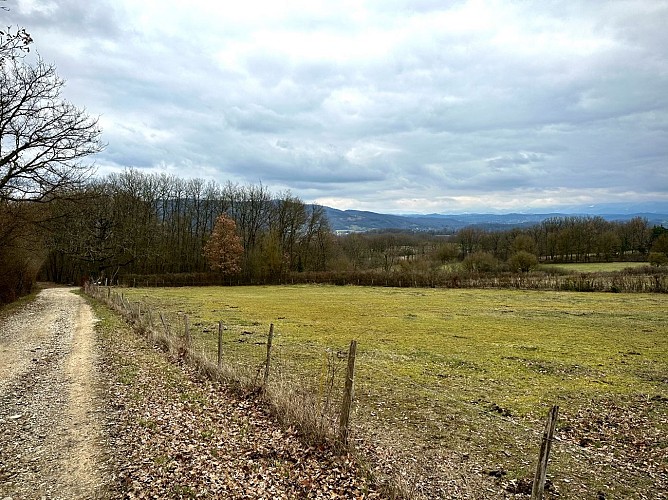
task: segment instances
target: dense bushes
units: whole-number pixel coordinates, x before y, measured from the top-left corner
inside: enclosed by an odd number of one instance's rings
[[[487,273],[491,273],[495,271],[499,268],[499,262],[491,253],[482,251],[477,251],[465,257],[462,263],[464,269],[470,272]]]
[[[19,297],[27,294],[31,292],[41,263],[29,252],[22,249],[12,248],[5,248],[0,251],[0,304],[14,301]]]
[[[510,270],[514,272],[522,272],[526,273],[537,267],[538,263],[538,259],[536,255],[524,250],[520,250],[511,256],[508,260],[508,265]]]

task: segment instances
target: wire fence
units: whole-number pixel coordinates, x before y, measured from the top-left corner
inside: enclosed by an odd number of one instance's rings
[[[219,330],[216,326],[193,322],[185,312],[169,312],[157,311],[140,302],[132,302],[123,294],[111,288],[89,284],[84,288],[88,294],[112,307],[138,331],[167,352],[183,360],[210,378],[228,382],[242,391],[262,393],[266,400],[276,408],[278,414],[312,438],[337,442],[339,435],[337,423],[340,419],[339,409],[343,398],[344,377],[341,369],[348,356],[345,350],[324,349],[315,345],[296,346],[284,344],[280,335],[276,335],[268,354],[266,333],[258,328],[259,324],[233,327],[235,331],[228,331],[221,323],[220,330],[223,341],[221,355],[217,356]],[[271,372],[267,382],[264,374],[270,360]]]

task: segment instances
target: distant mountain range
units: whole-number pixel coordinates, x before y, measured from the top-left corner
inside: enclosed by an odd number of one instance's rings
[[[637,217],[646,218],[651,226],[658,225],[668,226],[668,204],[657,203],[649,205],[612,204],[595,206],[560,208],[559,212],[541,213],[517,213],[497,214],[485,213],[443,214],[408,214],[396,215],[354,210],[340,210],[329,207],[324,207],[332,229],[338,232],[360,232],[392,229],[414,231],[435,231],[445,234],[451,233],[466,226],[474,226],[491,230],[502,230],[514,227],[526,227],[538,224],[547,218],[575,216],[598,216],[611,221],[625,221]]]

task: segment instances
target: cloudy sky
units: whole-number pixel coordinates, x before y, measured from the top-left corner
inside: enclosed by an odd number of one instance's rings
[[[163,0],[7,0],[8,12],[0,12],[2,25],[24,25],[35,40],[34,49],[67,80],[66,97],[100,118],[108,148],[96,159],[100,174],[128,167],[238,183],[263,183],[273,191],[288,189],[305,200],[335,207],[398,213],[489,211],[537,211],[567,205],[668,200],[668,1],[520,0],[493,1],[397,0],[245,0],[241,1]]]

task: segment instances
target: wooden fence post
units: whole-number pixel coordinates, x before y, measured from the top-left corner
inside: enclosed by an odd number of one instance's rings
[[[267,354],[266,358],[264,375],[263,386],[266,388],[268,381],[270,370],[270,364],[272,343],[274,330],[273,322],[270,326],[267,343]]]
[[[218,349],[217,364],[218,370],[222,370],[222,344],[223,330],[223,326],[222,321],[218,321]]]
[[[165,331],[165,335],[168,339],[169,338],[171,337],[169,328],[164,317],[162,312],[158,311],[160,312],[158,313],[162,324]]]
[[[187,352],[191,347],[192,343],[191,335],[190,334],[189,319],[188,315],[184,315],[185,341],[185,347]]]
[[[531,500],[542,500],[543,497],[547,466],[553,438],[556,426],[558,410],[558,406],[554,405],[549,412],[544,432],[542,438],[539,454],[539,459],[533,484]]]
[[[146,332],[148,340],[152,343],[154,342],[155,338],[154,325],[153,320],[152,313],[151,309],[147,307],[146,311],[147,317],[147,325]]]
[[[356,340],[352,340],[348,352],[348,362],[343,399],[341,410],[339,426],[339,436],[340,440],[344,446],[348,444],[349,430],[349,424],[354,394],[354,374],[357,344]]]

